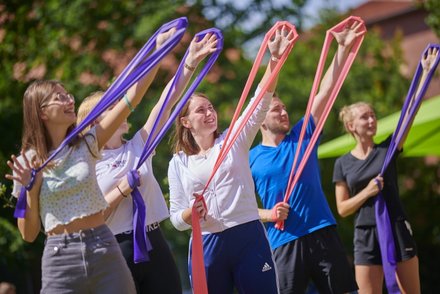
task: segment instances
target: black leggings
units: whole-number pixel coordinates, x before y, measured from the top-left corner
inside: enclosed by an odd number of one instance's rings
[[[124,257],[133,276],[137,292],[139,293],[182,294],[182,288],[179,273],[174,259],[167,243],[159,227],[151,231],[147,231],[147,235],[152,245],[153,249],[149,253],[149,261],[135,264],[133,260],[133,233],[123,233],[115,236],[118,242]]]

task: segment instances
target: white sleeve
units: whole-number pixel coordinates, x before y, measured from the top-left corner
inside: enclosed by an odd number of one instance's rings
[[[271,92],[266,92],[260,102],[255,109],[249,119],[244,126],[241,132],[237,138],[237,144],[244,143],[248,150],[252,145],[253,141],[259,130],[259,129],[265,118],[268,110],[273,93]],[[254,102],[261,91],[261,90],[258,86],[254,95],[251,99],[243,112],[235,124],[234,128],[234,132],[249,111],[251,106]]]
[[[169,163],[168,174],[168,178],[170,194],[170,220],[173,225],[177,230],[182,231],[190,229],[191,225],[187,224],[182,218],[182,214],[184,210],[190,207],[189,197],[185,194],[181,180],[178,170],[176,161],[174,156]]]
[[[11,194],[16,198],[18,198],[19,197],[22,186],[20,182],[13,180],[13,189]]]
[[[19,182],[14,180],[13,183],[13,189],[11,193],[15,198],[18,198],[20,194],[22,186],[23,185]],[[27,150],[26,152],[26,156],[29,160],[30,159],[36,154],[35,151],[31,150]],[[18,155],[17,159],[20,163],[20,164],[24,165],[25,163],[22,155]],[[15,172],[13,172],[13,175],[15,175]]]

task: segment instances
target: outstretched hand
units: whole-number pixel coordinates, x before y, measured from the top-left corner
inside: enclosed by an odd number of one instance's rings
[[[215,34],[208,33],[200,40],[196,40],[199,38],[194,37],[189,47],[189,53],[185,61],[188,66],[195,68],[198,64],[201,61],[207,56],[217,50],[217,38]]]
[[[428,71],[434,66],[435,62],[438,57],[439,53],[439,50],[440,49],[431,47],[428,51],[426,55],[424,56],[423,57],[421,61],[422,65],[424,71]]]
[[[24,165],[20,163],[17,157],[14,155],[11,156],[11,161],[7,160],[7,164],[12,170],[14,174],[6,174],[5,177],[10,180],[14,180],[19,182],[22,186],[26,186],[30,183],[32,176],[32,169],[37,167],[36,166],[35,162],[31,163],[27,157],[25,152],[21,151],[21,155],[24,161]],[[38,184],[42,179],[40,174],[37,174],[36,180]]]
[[[173,36],[176,31],[176,27],[175,29],[174,27],[169,30],[163,33],[161,33],[157,36],[156,41],[156,49],[160,47],[172,36]]]
[[[353,22],[347,24],[342,31],[339,32],[331,31],[332,36],[333,35],[337,42],[339,46],[350,48],[355,42],[357,38],[365,34],[366,31],[364,27],[362,22],[357,21],[353,21]]]
[[[268,44],[269,50],[272,56],[278,59],[283,55],[285,51],[292,43],[294,39],[294,34],[293,30],[288,30],[288,29],[284,24],[281,29],[277,29],[275,33],[275,35],[272,40],[270,40]]]

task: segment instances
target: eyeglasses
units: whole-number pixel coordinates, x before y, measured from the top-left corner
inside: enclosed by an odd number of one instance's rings
[[[67,104],[71,101],[75,102],[75,98],[72,94],[68,93],[67,94],[61,93],[56,93],[56,94],[55,98],[51,101],[45,104],[43,102],[42,105],[39,107],[42,108],[47,107],[53,105],[62,105]]]

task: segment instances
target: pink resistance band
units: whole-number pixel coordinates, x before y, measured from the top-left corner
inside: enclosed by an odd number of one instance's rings
[[[280,21],[275,24],[266,34],[258,53],[243,91],[222,146],[212,172],[201,194],[197,197],[194,204],[201,200],[206,210],[207,208],[203,195],[213,178],[216,172],[234,143],[243,128],[262,98],[270,84],[278,73],[285,62],[298,37],[295,26],[285,21]],[[242,108],[248,95],[253,82],[260,66],[268,45],[270,38],[274,36],[277,29],[281,29],[284,26],[292,31],[294,35],[291,45],[286,49],[269,78],[267,82],[263,85],[261,90],[254,102],[236,130],[233,129],[240,114]],[[200,215],[193,204],[192,211],[192,228],[193,232],[192,241],[192,254],[191,258],[192,268],[192,282],[194,294],[208,294],[206,278],[201,230],[199,221]],[[231,135],[233,131],[236,133]]]
[[[311,153],[322,130],[325,122],[327,118],[339,92],[364,38],[364,33],[359,37],[351,49],[347,58],[331,92],[327,103],[312,135],[310,142],[306,148],[304,154],[299,163],[298,162],[303,140],[309,121],[311,114],[311,109],[320,83],[323,70],[330,46],[331,42],[334,38],[331,32],[342,32],[346,26],[349,25],[355,21],[362,23],[365,31],[366,31],[364,22],[360,17],[351,16],[330,29],[326,31],[326,36],[315,76],[306,111],[294,159],[289,178],[287,189],[283,201],[287,204],[293,191],[299,179]],[[284,221],[278,221],[275,226],[277,229],[284,230]]]

